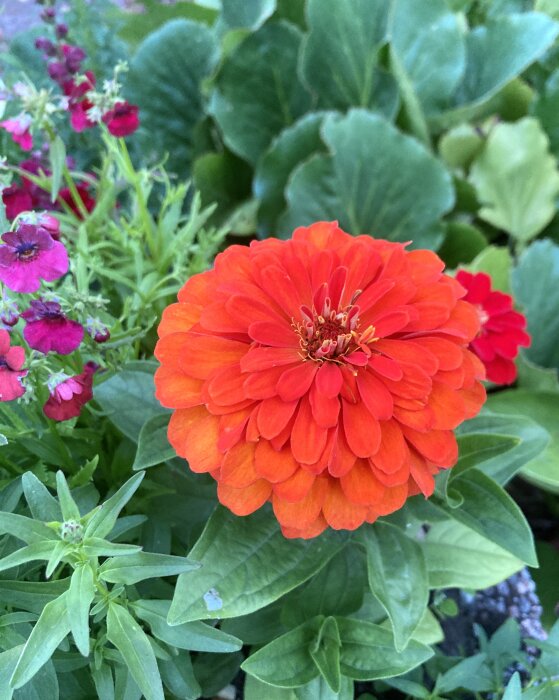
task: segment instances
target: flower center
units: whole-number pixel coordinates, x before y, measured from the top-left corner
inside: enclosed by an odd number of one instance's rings
[[[300,338],[300,344],[304,359],[311,359],[317,361],[341,361],[343,357],[360,348],[370,355],[370,349],[363,347],[375,340],[373,326],[369,326],[363,333],[359,333],[359,307],[352,303],[342,309],[331,309],[331,299],[327,296],[319,313],[313,305],[312,309],[306,306],[301,306],[302,321],[298,323],[294,322],[294,327]]]
[[[25,262],[32,260],[37,254],[39,250],[39,246],[33,243],[24,242],[16,248],[16,254],[18,259]]]

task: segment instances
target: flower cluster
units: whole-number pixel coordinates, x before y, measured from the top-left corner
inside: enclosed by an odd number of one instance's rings
[[[52,80],[57,83],[67,100],[67,107],[70,114],[70,122],[74,131],[79,132],[94,126],[101,120],[106,125],[109,133],[116,137],[125,137],[133,133],[139,127],[138,107],[118,97],[119,85],[114,81],[107,81],[105,93],[101,94],[95,92],[97,80],[93,72],[88,69],[82,74],[82,64],[86,57],[86,53],[81,47],[68,44],[63,41],[69,31],[65,24],[57,24],[54,9],[48,8],[53,11],[43,17],[47,22],[55,25],[55,42],[45,37],[39,37],[35,43],[36,48],[42,51],[47,64],[47,71]]]
[[[432,251],[407,251],[405,245],[345,233],[334,223],[320,223],[296,230],[291,241],[267,240],[229,248],[216,258],[214,269],[191,278],[179,292],[178,302],[165,309],[155,353],[161,364],[155,378],[157,397],[164,406],[174,409],[167,434],[172,445],[194,472],[209,472],[218,483],[218,499],[238,515],[247,515],[270,501],[286,537],[313,537],[328,527],[350,530],[399,509],[412,494],[432,495],[435,474],[457,462],[457,444],[453,430],[463,421],[476,415],[485,401],[484,366],[468,347],[480,330],[477,308],[463,299],[465,291],[458,281],[443,274],[443,263]]]
[[[485,365],[487,379],[497,384],[507,385],[515,382],[517,371],[514,360],[518,354],[520,346],[527,347],[531,344],[530,336],[525,332],[526,318],[520,313],[513,310],[513,300],[510,295],[491,289],[491,277],[485,273],[473,274],[460,269],[455,277],[467,291],[464,299],[475,306],[480,320],[480,330],[469,346]]]
[[[0,288],[0,318],[3,328],[0,332],[0,401],[10,401],[24,396],[25,388],[21,380],[28,375],[28,369],[22,369],[25,362],[25,352],[22,346],[12,346],[8,330],[12,331],[21,320],[24,324],[22,335],[29,348],[45,358],[44,367],[49,366],[46,357],[50,352],[62,356],[69,355],[79,348],[84,338],[85,330],[83,325],[67,316],[59,302],[41,296],[29,300],[27,308],[21,312],[17,302],[6,295]],[[0,256],[0,281],[11,291],[21,294],[33,294],[39,291],[43,282],[59,281],[69,270],[69,260],[66,248],[60,240],[60,226],[58,220],[50,214],[45,213],[35,217],[35,223],[21,220],[14,230],[1,235]],[[81,408],[92,396],[93,375],[98,366],[88,362],[80,374],[73,376],[60,372],[51,373],[48,382],[49,396],[43,408],[45,415],[55,420],[64,420],[79,415]],[[97,335],[91,335],[98,342],[103,342],[109,338],[108,330],[97,340],[101,329],[97,327]]]

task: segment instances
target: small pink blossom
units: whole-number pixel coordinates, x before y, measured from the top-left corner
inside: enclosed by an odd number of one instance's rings
[[[0,247],[0,281],[4,282],[10,290],[25,293],[35,293],[40,287],[41,279],[49,282],[58,279],[68,271],[69,263],[67,252],[63,244],[53,239],[48,231],[41,227],[31,224],[22,223],[16,231],[4,233],[1,237],[4,242]]]
[[[46,212],[42,212],[37,215],[37,225],[44,229],[48,231],[52,238],[57,241],[60,239],[60,223],[58,219],[51,215]]]
[[[86,71],[84,79],[77,83],[74,79],[65,82],[63,86],[64,93],[69,99],[68,106],[71,116],[71,123],[72,129],[78,133],[88,128],[95,126],[95,122],[88,117],[88,111],[94,104],[86,97],[87,93],[95,87],[96,81],[95,75],[90,71]]]
[[[23,113],[12,119],[8,119],[0,122],[0,127],[4,128],[12,135],[12,139],[15,143],[19,144],[23,151],[27,151],[31,150],[33,145],[33,139],[30,130],[32,120],[30,116]]]
[[[93,376],[99,365],[92,362],[87,362],[81,374],[65,378],[51,389],[50,397],[44,405],[43,410],[47,417],[57,421],[62,421],[79,416],[81,409],[92,397],[92,392]]]
[[[81,344],[84,334],[84,329],[81,324],[68,318],[62,311],[60,304],[53,301],[33,300],[29,309],[22,313],[20,317],[27,322],[23,332],[24,338],[31,348],[46,354],[51,351],[64,355],[70,354]]]
[[[10,347],[10,334],[5,330],[0,330],[0,401],[5,402],[13,400],[20,397],[24,394],[25,390],[20,381],[28,372],[21,369],[24,363],[25,359],[24,349],[19,346]]]
[[[110,134],[116,137],[124,137],[133,133],[139,126],[138,107],[130,104],[126,101],[116,102],[116,105],[101,118],[106,125]]]

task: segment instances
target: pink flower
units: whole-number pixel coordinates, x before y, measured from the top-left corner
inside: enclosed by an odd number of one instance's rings
[[[2,190],[2,200],[4,204],[6,212],[6,216],[9,220],[13,220],[22,212],[31,210],[33,205],[31,194],[17,184],[12,184]]]
[[[89,214],[94,208],[96,203],[94,198],[90,195],[88,186],[82,183],[76,185],[76,189],[85,209]],[[60,190],[59,195],[59,199],[66,203],[78,219],[84,219],[72,196],[70,189],[66,187]]]
[[[88,128],[95,126],[95,122],[89,119],[87,112],[94,105],[86,96],[89,91],[95,87],[96,82],[95,75],[90,71],[85,72],[86,79],[78,83],[73,79],[64,83],[63,88],[64,92],[69,98],[68,108],[71,115],[71,123],[72,129],[78,133]]]
[[[8,131],[12,135],[12,139],[15,143],[19,144],[23,151],[27,151],[31,150],[33,143],[33,139],[29,129],[33,121],[30,116],[26,114],[20,114],[17,117],[0,122],[0,126]]]
[[[46,354],[51,351],[64,355],[70,354],[81,344],[84,334],[84,327],[76,321],[70,320],[62,311],[59,303],[51,301],[33,300],[29,308],[20,315],[27,322],[23,332],[24,338],[31,348]]]
[[[81,374],[66,378],[52,389],[50,396],[43,408],[45,415],[53,420],[62,421],[79,416],[82,406],[86,404],[92,397],[92,390],[93,376],[98,367],[95,363],[89,362],[85,365],[84,370]]]
[[[19,380],[27,374],[27,370],[21,370],[25,360],[24,350],[21,346],[10,347],[10,334],[5,330],[0,330],[0,401],[5,402],[21,397],[26,391]]]
[[[117,102],[112,109],[103,116],[102,120],[107,126],[110,134],[116,137],[124,137],[133,133],[139,127],[138,107],[130,104],[126,101],[121,102]]]
[[[16,231],[4,233],[1,237],[5,244],[0,246],[0,281],[4,282],[8,288],[16,292],[29,293],[36,292],[40,286],[40,280],[51,281],[58,279],[68,271],[69,263],[67,252],[63,244],[53,239],[47,230],[39,226],[22,223]]]
[[[58,219],[51,215],[46,212],[43,212],[37,215],[37,224],[42,228],[48,231],[52,238],[57,241],[60,239],[60,223]]]
[[[80,70],[81,62],[85,59],[86,55],[85,51],[79,47],[66,44],[62,44],[62,53],[64,57],[67,68],[72,73],[76,73]]]

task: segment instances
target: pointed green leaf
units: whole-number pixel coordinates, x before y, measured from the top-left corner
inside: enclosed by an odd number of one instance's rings
[[[164,694],[160,675],[158,670],[157,663],[152,647],[147,636],[127,610],[119,604],[113,602],[109,606],[107,617],[107,638],[121,653],[130,673],[147,700],[164,700]]]
[[[456,521],[447,520],[442,522],[436,522],[431,524],[425,540],[421,545],[425,556],[431,588],[459,587],[463,588],[482,589],[496,584],[523,568],[523,562],[476,532]]]
[[[109,534],[113,528],[120,512],[128,502],[139,486],[146,472],[140,472],[130,478],[117,492],[101,505],[89,521],[84,532],[84,537],[95,537],[102,538]]]
[[[244,615],[267,605],[308,579],[342,548],[347,540],[347,534],[328,531],[313,540],[288,540],[282,534],[277,522],[268,509],[262,509],[247,517],[239,518],[224,508],[218,506],[188,557],[200,563],[202,568],[179,576],[169,615],[170,624],[218,617],[222,619]],[[277,561],[283,562],[281,568],[276,565]]]
[[[515,672],[512,676],[505,690],[502,700],[521,700],[522,696],[522,687],[519,673]]]
[[[339,693],[341,685],[340,664],[340,637],[335,617],[327,617],[324,621],[318,633],[316,641],[310,646],[310,654],[321,674],[328,684],[328,685],[334,693]]]
[[[22,483],[24,494],[32,514],[35,519],[49,522],[62,520],[62,515],[60,506],[56,500],[40,480],[31,472],[26,472],[22,477]]]
[[[356,680],[373,680],[400,675],[409,671],[428,660],[434,654],[430,648],[414,640],[410,641],[405,650],[397,651],[395,647],[392,633],[380,626],[366,621],[347,618],[337,618],[338,627],[342,644],[340,662],[341,672],[345,675]]]
[[[113,678],[111,668],[108,664],[103,663],[99,669],[93,667],[91,670],[92,677],[99,700],[115,700],[115,691]]]
[[[0,512],[0,534],[9,534],[29,544],[46,540],[58,540],[57,534],[41,522],[32,519],[18,514],[4,512]]]
[[[521,510],[503,488],[477,469],[471,469],[452,481],[452,488],[463,500],[460,507],[452,508],[442,500],[436,499],[436,505],[448,515],[515,556],[531,566],[537,566],[537,559],[531,530]]]
[[[98,575],[101,579],[113,583],[122,583],[130,585],[149,578],[155,578],[182,574],[199,568],[200,565],[185,558],[171,555],[143,552],[137,552],[124,557],[109,559],[100,567]]]
[[[201,622],[192,622],[171,626],[167,622],[167,616],[169,612],[171,601],[163,600],[139,600],[132,603],[135,614],[150,625],[153,635],[166,643],[181,649],[206,652],[225,653],[239,650],[242,646],[242,640]]]
[[[63,171],[65,166],[66,156],[66,149],[63,141],[60,136],[57,135],[49,145],[49,158],[51,170],[51,202],[56,202],[62,181]]]
[[[504,391],[489,397],[489,408],[507,415],[507,419],[511,419],[510,414],[523,414],[528,416],[549,432],[550,439],[545,449],[525,464],[521,472],[524,477],[538,486],[559,494],[559,427],[557,419],[559,412],[559,394],[554,392],[532,391],[520,389]]]
[[[88,656],[90,647],[89,638],[89,610],[95,594],[94,575],[88,562],[83,565],[75,568],[71,578],[70,587],[67,594],[67,613],[71,631],[76,645],[83,656]]]
[[[68,589],[70,578],[60,580],[47,582],[17,581],[9,581],[0,579],[0,600],[5,604],[35,613],[39,615],[42,611],[45,605],[57,598]]]
[[[159,664],[162,680],[166,687],[178,697],[187,700],[195,700],[201,696],[202,691],[193,671],[190,655],[186,653],[182,653],[166,661],[160,661]]]
[[[167,414],[153,416],[145,422],[140,431],[138,441],[138,446],[133,466],[134,471],[148,468],[159,464],[176,456],[174,448],[170,446],[167,436],[169,417]]]
[[[290,688],[304,685],[317,676],[319,672],[310,653],[310,647],[315,641],[324,618],[319,616],[281,636],[250,655],[241,666],[244,671],[264,682],[279,687]]]
[[[82,551],[86,556],[107,557],[117,557],[128,556],[136,553],[142,550],[141,545],[134,545],[115,543],[96,537],[89,537],[82,542]]]
[[[405,648],[424,615],[427,607],[429,592],[426,566],[420,546],[406,535],[396,526],[383,522],[378,522],[361,530],[367,556],[367,564],[369,583],[372,592],[386,610],[392,624],[396,649],[401,652]]]
[[[63,472],[59,470],[56,474],[57,492],[61,510],[64,520],[79,520],[81,516],[79,509],[72,496]]]
[[[0,560],[0,571],[4,571],[27,562],[37,560],[44,560],[48,561],[52,555],[53,549],[57,546],[58,542],[50,541],[37,542],[24,547],[16,551]]]
[[[249,29],[253,31],[261,26],[274,12],[276,8],[276,0],[244,0],[240,3],[239,0],[222,0],[222,11],[221,18],[230,29],[235,28],[242,28]]]
[[[50,658],[59,644],[68,634],[70,630],[66,609],[67,599],[67,593],[63,594],[45,606],[22,651],[10,681],[11,687],[15,689],[20,688],[28,682]]]
[[[56,568],[63,559],[71,550],[73,546],[62,540],[56,543],[53,548],[50,555],[45,572],[45,575],[47,579],[52,575]]]

